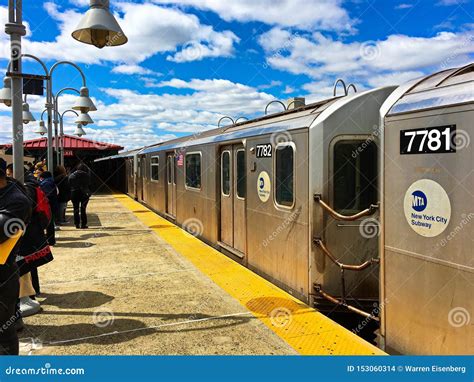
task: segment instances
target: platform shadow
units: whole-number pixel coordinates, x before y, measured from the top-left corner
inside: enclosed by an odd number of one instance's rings
[[[65,309],[84,309],[98,307],[112,301],[115,297],[96,291],[78,291],[76,292],[64,293],[60,294],[42,293],[41,297],[46,299],[40,303],[43,306],[54,306]]]

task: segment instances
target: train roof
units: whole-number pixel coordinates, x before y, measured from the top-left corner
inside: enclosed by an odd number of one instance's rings
[[[256,118],[251,120],[246,121],[192,135],[182,137],[155,145],[146,147],[141,150],[139,154],[147,154],[164,150],[169,150],[210,143],[236,140],[268,133],[275,133],[303,128],[308,128],[321,112],[322,112],[341,97],[335,97],[307,105],[302,107]]]
[[[444,70],[422,78],[411,83],[412,85],[408,87],[393,105],[387,115],[401,114],[443,107],[460,105],[474,102],[474,62],[464,67]]]

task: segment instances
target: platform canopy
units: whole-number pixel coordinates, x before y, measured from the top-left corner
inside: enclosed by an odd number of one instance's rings
[[[84,160],[91,161],[103,157],[117,154],[124,147],[111,143],[102,142],[80,137],[65,135],[64,138],[64,154],[66,162],[74,162],[80,160]],[[24,145],[25,155],[38,159],[46,157],[47,149],[47,137],[24,141]],[[11,154],[12,148],[12,144],[0,145],[0,149],[4,150],[5,154]],[[53,137],[53,146],[55,147],[55,141]]]

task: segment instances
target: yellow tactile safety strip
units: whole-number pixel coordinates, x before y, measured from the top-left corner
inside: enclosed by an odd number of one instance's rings
[[[381,355],[385,353],[323,315],[229,258],[127,196],[122,194],[116,194],[115,196],[123,205],[134,213],[136,217],[168,243],[179,253],[187,258],[202,272],[226,292],[236,299],[254,315],[299,353],[305,355]]]

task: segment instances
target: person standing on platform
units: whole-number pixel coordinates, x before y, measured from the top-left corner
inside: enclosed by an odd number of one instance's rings
[[[71,190],[71,198],[74,210],[74,223],[77,229],[81,228],[84,229],[88,228],[87,213],[86,209],[90,198],[90,175],[88,167],[85,164],[81,163],[77,168],[69,177],[69,182]]]
[[[66,214],[67,204],[71,198],[71,192],[68,177],[64,166],[56,166],[54,173],[54,181],[58,189],[58,195],[59,209],[56,224],[58,225],[67,223],[66,218]]]
[[[15,324],[18,318],[17,303],[19,295],[19,280],[18,269],[16,263],[16,255],[23,238],[17,238],[21,234],[19,230],[24,231],[28,225],[32,209],[30,201],[20,186],[13,182],[8,181],[6,177],[6,162],[0,158],[0,245],[2,250],[0,256],[0,355],[18,355],[19,349],[18,337]],[[12,249],[9,249],[9,243],[15,243]]]
[[[40,186],[43,191],[46,195],[48,199],[52,214],[53,218],[47,228],[47,233],[48,241],[49,245],[53,246],[56,244],[55,233],[55,224],[54,217],[58,216],[59,205],[58,200],[58,191],[52,175],[49,171],[45,171],[40,174],[39,178],[40,182]]]

